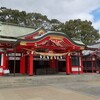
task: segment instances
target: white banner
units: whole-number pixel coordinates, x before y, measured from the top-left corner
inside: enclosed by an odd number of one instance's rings
[[[72,71],[81,71],[81,68],[72,68]]]
[[[10,57],[7,59],[12,60],[16,60],[14,59],[19,60],[20,60],[20,57]]]

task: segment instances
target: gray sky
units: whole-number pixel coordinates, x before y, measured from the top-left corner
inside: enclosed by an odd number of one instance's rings
[[[100,0],[0,0],[0,6],[14,9],[17,9],[22,11],[23,10],[29,12],[38,12],[42,14],[47,15],[47,16],[49,19],[53,19],[55,18],[63,22],[64,22],[70,19],[77,19],[79,18],[83,20],[89,20],[93,22],[93,26],[98,29],[100,29]]]

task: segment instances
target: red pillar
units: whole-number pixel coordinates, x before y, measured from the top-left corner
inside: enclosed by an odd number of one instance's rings
[[[20,59],[20,72],[21,74],[25,74],[25,56],[23,54],[22,57]]]
[[[8,69],[8,58],[5,52],[3,55],[3,69]]]
[[[32,76],[33,74],[33,52],[30,52],[29,57],[29,75]]]
[[[1,62],[0,71],[0,75],[1,77],[4,73],[3,74],[4,65],[5,61],[4,63],[4,54],[2,52],[1,57]]]
[[[70,55],[68,55],[70,54],[66,55],[66,74],[70,74],[71,72],[71,64],[69,63],[71,63],[70,59]]]
[[[81,73],[83,73],[83,65],[82,56],[82,52],[80,52],[80,63]]]
[[[94,63],[93,59],[93,55],[91,58],[92,68],[92,73],[94,73],[94,66],[93,61]]]

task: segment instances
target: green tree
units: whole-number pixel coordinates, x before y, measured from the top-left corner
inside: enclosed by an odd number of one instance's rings
[[[59,26],[61,22],[59,20],[55,19],[53,19],[49,20],[46,15],[43,15],[39,13],[33,13],[35,12],[29,13],[24,12],[26,11],[21,11],[14,9],[16,10],[5,8],[7,7],[1,7],[0,10],[0,21],[10,23],[16,24],[24,26],[32,26],[30,27],[38,28],[42,26],[48,30],[59,31]]]
[[[10,23],[16,24],[24,26],[30,26],[36,28],[38,28],[42,26],[46,29],[48,30],[57,31],[63,32],[69,36],[71,38],[76,38],[80,39],[86,44],[88,44],[95,43],[100,37],[99,31],[93,28],[95,27],[92,26],[92,22],[90,21],[84,20],[86,21],[82,21],[79,19],[75,20],[71,20],[67,21],[64,23],[63,23],[56,19],[53,19],[49,20],[46,15],[43,15],[39,13],[27,13],[24,11],[15,10],[9,9],[5,7],[1,7],[0,10],[0,21]]]
[[[26,12],[25,11],[21,11],[21,13],[19,10],[15,10],[4,8],[6,7],[1,7],[0,10],[0,21],[10,23],[18,24],[22,24],[22,22],[24,26],[26,23]]]
[[[51,30],[54,31],[61,31],[61,25],[64,24],[59,21],[60,20],[55,19],[51,19],[50,22],[51,26]]]
[[[79,19],[75,20],[71,20],[67,21],[66,22],[62,27],[61,30],[65,33],[71,38],[74,38],[81,39],[83,43],[88,44],[95,43],[100,37],[99,31],[95,29],[92,25],[92,22],[90,21],[84,20],[86,21],[82,21]]]

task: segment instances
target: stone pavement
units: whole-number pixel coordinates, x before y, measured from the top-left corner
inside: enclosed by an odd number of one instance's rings
[[[51,87],[53,86],[39,86],[37,87],[28,87],[12,89],[6,89],[0,90],[0,100],[100,100],[100,98],[97,98],[97,97],[84,94],[74,91],[66,89]]]
[[[0,79],[0,89],[2,88],[6,88],[19,87],[34,86],[40,86],[50,84],[62,83],[66,83],[70,82],[70,83],[79,81],[78,82],[96,81],[100,81],[100,74],[82,74],[80,75],[47,75],[33,76],[14,76],[16,77],[10,76],[3,76],[5,77],[1,76]]]
[[[0,77],[0,100],[100,100],[100,74],[84,74],[82,75],[57,75],[39,76],[34,76],[30,77],[26,76],[20,77],[19,76],[13,77]]]

